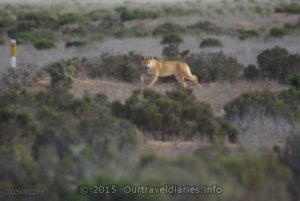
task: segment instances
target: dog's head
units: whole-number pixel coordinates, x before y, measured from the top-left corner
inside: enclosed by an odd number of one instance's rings
[[[148,70],[150,69],[154,61],[154,58],[152,56],[148,57],[144,56],[141,56],[141,62],[144,67]]]

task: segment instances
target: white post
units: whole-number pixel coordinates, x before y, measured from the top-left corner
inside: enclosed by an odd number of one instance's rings
[[[16,41],[15,39],[11,39],[10,44],[10,54],[11,60],[10,64],[12,68],[16,68]]]

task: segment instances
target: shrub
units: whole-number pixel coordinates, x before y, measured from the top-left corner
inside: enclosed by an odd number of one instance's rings
[[[126,156],[132,154],[138,141],[138,132],[135,126],[127,121],[121,120],[114,117],[111,113],[107,103],[94,97],[85,96],[81,99],[76,99],[73,95],[56,89],[48,91],[34,94],[34,93],[12,90],[2,90],[0,93],[0,103],[1,107],[0,112],[0,127],[0,148],[1,156],[0,160],[1,168],[1,188],[35,186],[43,192],[41,196],[45,200],[53,200],[58,199],[73,200],[78,194],[74,187],[84,180],[90,178],[94,178],[102,172],[109,169],[108,161],[117,160],[125,165]],[[68,175],[71,179],[66,181],[64,175]]]
[[[289,80],[290,85],[291,85],[297,89],[300,89],[300,75],[299,74],[297,75],[292,76]]]
[[[288,34],[289,32],[290,34],[290,29],[282,27],[283,28],[278,27],[274,27],[270,30],[269,34],[270,36],[277,37],[281,37]]]
[[[172,139],[177,137],[185,139],[190,139],[196,137],[204,139],[207,138],[212,141],[216,141],[228,138],[233,141],[236,140],[237,131],[226,123],[221,119],[218,119],[213,116],[212,110],[209,105],[197,102],[191,92],[187,90],[182,89],[174,92],[169,92],[165,95],[158,94],[153,91],[135,91],[132,96],[128,99],[124,105],[118,102],[114,102],[112,106],[115,114],[120,117],[126,118],[133,122],[141,129],[150,132],[157,139]]]
[[[243,94],[229,103],[225,105],[224,109],[226,113],[226,118],[230,120],[234,120],[232,119],[237,118],[243,119],[246,115],[251,114],[259,114],[263,115],[264,114],[274,116],[278,115],[278,113],[283,112],[281,101],[277,100],[275,95],[271,92],[267,91],[265,91],[261,92],[247,93]]]
[[[177,44],[171,44],[169,45],[164,47],[162,53],[163,56],[168,59],[178,59],[180,57],[180,53],[179,48]]]
[[[153,34],[156,35],[167,35],[169,33],[184,33],[185,31],[185,30],[182,26],[168,22],[167,22],[165,23],[164,23],[158,26],[153,30]]]
[[[77,36],[72,36],[68,38],[65,44],[66,47],[79,46],[85,46],[88,42],[85,38]]]
[[[197,75],[199,79],[205,82],[207,81],[226,80],[235,80],[239,78],[242,70],[242,65],[237,62],[237,60],[231,57],[228,57],[222,53],[211,53],[209,54],[205,54],[191,55],[186,58],[186,60],[190,67],[192,72]]]
[[[48,38],[40,38],[33,41],[33,43],[34,47],[38,49],[47,49],[55,47],[55,41]]]
[[[299,108],[300,100],[300,94],[299,90],[290,89],[282,91],[278,94],[273,93],[269,91],[265,91],[252,93],[246,93],[240,96],[229,103],[225,105],[224,109],[226,113],[226,118],[230,120],[238,119],[242,119],[250,114],[257,114],[263,116],[267,115],[275,118],[279,117],[289,120],[287,121],[298,122],[300,119],[300,106]]]
[[[0,29],[4,30],[12,26],[15,26],[17,23],[17,17],[12,13],[7,11],[5,12],[6,11],[1,11],[0,18]]]
[[[179,34],[175,33],[171,33],[173,32],[166,34],[161,41],[161,44],[178,44],[183,42],[183,40]]]
[[[43,11],[36,11],[22,12],[18,13],[17,20],[18,18],[18,25],[20,25],[22,26],[27,24],[32,26],[32,28],[44,28],[53,29],[58,27],[57,24],[57,20],[56,16],[52,13],[46,10],[41,10]]]
[[[69,86],[72,84],[74,77],[75,72],[75,68],[72,63],[71,61],[62,60],[57,62],[56,62],[49,65],[45,67],[45,70],[50,74],[51,80],[51,84],[53,87],[62,86]]]
[[[243,74],[244,76],[247,80],[254,81],[260,78],[260,72],[258,68],[254,65],[248,65],[245,69],[244,67]]]
[[[141,65],[140,60],[140,56],[132,52],[127,55],[118,55],[114,56],[105,54],[100,58],[96,58],[93,60],[88,61],[84,60],[79,61],[74,64],[77,70],[79,67],[83,72],[81,73],[93,78],[104,78],[117,79],[129,82],[135,82],[140,80],[140,76],[142,71],[144,70]]]
[[[220,33],[222,31],[221,28],[218,27],[213,23],[209,21],[200,21],[198,22],[193,25],[188,26],[187,29],[195,32],[199,32],[200,30],[200,32],[213,33]]]
[[[31,42],[34,46],[35,48],[40,49],[46,49],[55,47],[55,42],[56,38],[54,34],[54,33],[51,32],[46,30],[41,31],[39,30],[34,30],[29,32],[25,32],[17,33],[16,36],[16,40],[21,43],[27,42]]]
[[[250,38],[252,38],[259,37],[260,35],[259,31],[254,29],[240,29],[239,32],[239,38],[243,40]]]
[[[132,8],[124,6],[120,6],[122,7],[117,7],[115,10],[120,13],[120,17],[122,21],[127,21],[137,19],[154,18],[156,18],[160,16],[160,13],[156,10],[144,9],[140,9]]]
[[[281,5],[281,6],[276,8],[275,11],[281,13],[286,13],[299,14],[300,12],[300,5],[296,3],[290,3],[292,4]]]
[[[286,49],[278,47],[273,47],[275,48],[265,50],[257,56],[257,62],[258,62],[261,73],[264,78],[273,79],[277,80],[282,83],[287,83],[289,77],[300,72],[300,56],[296,54],[294,55],[290,55]]]
[[[203,40],[200,44],[200,46],[201,48],[206,47],[222,47],[223,45],[221,41],[215,38],[207,38]]]
[[[87,16],[76,13],[65,13],[67,14],[62,14],[58,16],[58,22],[61,26],[62,25],[77,23],[83,23],[88,21],[88,17]]]
[[[13,88],[17,88],[17,89],[26,87],[30,87],[36,82],[38,75],[37,68],[38,70],[37,66],[30,64],[25,64],[27,65],[21,64],[23,65],[19,65],[16,69],[10,68],[7,69],[7,72],[6,72],[1,75],[1,79],[0,81],[1,85]]]

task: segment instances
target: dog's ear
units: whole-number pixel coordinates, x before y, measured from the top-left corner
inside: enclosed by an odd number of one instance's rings
[[[142,61],[145,60],[145,58],[142,54],[140,58]]]

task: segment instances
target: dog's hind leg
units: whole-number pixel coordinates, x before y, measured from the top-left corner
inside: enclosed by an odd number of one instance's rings
[[[184,81],[184,77],[179,75],[175,75],[175,77],[180,84],[184,87],[186,88],[187,86],[186,82]]]

